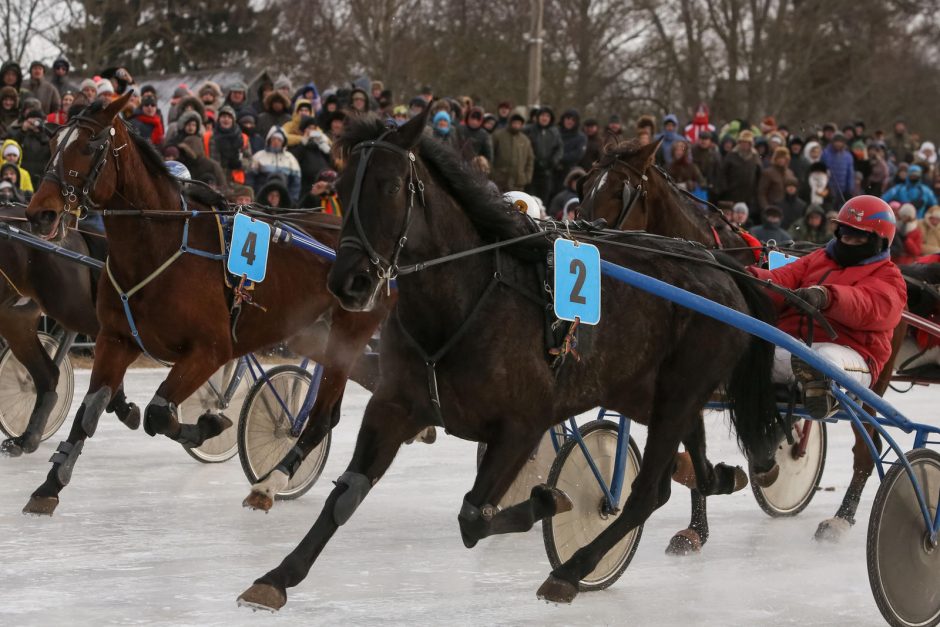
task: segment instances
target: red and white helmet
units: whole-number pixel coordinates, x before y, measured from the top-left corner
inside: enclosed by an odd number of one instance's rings
[[[894,212],[886,202],[878,197],[867,195],[861,195],[848,200],[840,210],[837,216],[833,221],[851,228],[876,234],[885,239],[890,246],[896,232],[896,218]]]

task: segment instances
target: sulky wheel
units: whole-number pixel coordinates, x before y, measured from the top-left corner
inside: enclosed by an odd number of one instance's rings
[[[543,520],[543,537],[547,555],[553,569],[565,562],[579,549],[591,542],[619,516],[619,512],[609,514],[603,511],[605,497],[577,441],[572,438],[560,449],[550,472],[548,484],[566,493],[573,503],[573,509]],[[627,568],[638,546],[642,531],[642,526],[632,530],[602,558],[595,569],[580,582],[579,589],[583,591],[603,589],[613,584]],[[596,420],[581,427],[580,431],[587,449],[608,485],[612,479],[618,445],[618,425],[608,420]],[[629,494],[630,488],[640,468],[640,454],[634,441],[630,438],[620,503],[621,509]]]
[[[253,385],[244,404],[238,430],[238,451],[243,470],[251,483],[256,483],[276,466],[294,445],[297,439],[291,435],[291,421],[298,415],[312,380],[310,372],[297,366],[285,365],[273,368],[267,372],[267,383],[262,376]],[[275,495],[280,499],[292,499],[300,497],[312,487],[322,472],[328,456],[332,433],[328,433],[318,446],[309,454],[291,478],[286,488]],[[285,411],[285,407],[291,412],[289,416]]]
[[[940,621],[940,546],[931,543],[913,484],[903,465],[896,463],[886,474],[875,496],[869,523],[867,543],[867,557],[870,585],[877,604],[883,616],[890,625],[906,627],[937,625]],[[906,454],[917,483],[925,497],[931,519],[936,516],[940,491],[940,454],[930,449],[917,449]]]
[[[26,369],[12,353],[9,348],[5,348],[0,356],[0,430],[10,437],[19,437],[25,430],[36,400],[36,390],[31,376]],[[49,416],[41,440],[47,440],[60,428],[66,418],[71,404],[74,391],[74,374],[70,356],[66,354],[59,368],[59,377],[56,390],[58,396],[57,401]],[[60,343],[54,336],[39,331],[38,337],[46,352],[53,357]]]
[[[199,417],[205,413],[223,414],[232,419],[238,419],[251,382],[247,374],[243,376],[234,392],[231,399],[227,401],[223,398],[233,377],[238,364],[238,360],[232,360],[215,372],[210,379],[188,398],[182,402],[178,410],[180,423],[195,424]],[[206,441],[199,447],[183,447],[194,459],[206,463],[220,463],[231,459],[237,452],[237,428],[228,428],[217,436]]]
[[[522,502],[529,498],[532,488],[537,485],[547,483],[549,474],[556,455],[550,432],[546,432],[535,449],[529,455],[524,466],[519,472],[517,477],[497,504],[500,509]],[[482,443],[478,445],[477,466],[479,467],[486,450],[486,445]],[[558,435],[559,442],[564,442],[563,428],[559,425],[553,428]]]
[[[795,443],[791,445],[785,438],[779,446],[775,458],[780,468],[779,478],[770,486],[766,488],[759,487],[752,477],[750,482],[754,496],[763,511],[773,517],[784,517],[795,516],[805,509],[814,497],[821,480],[824,468],[827,448],[827,438],[826,423],[819,421],[809,421],[802,419],[795,422],[792,428]],[[804,435],[807,439],[804,455],[800,455],[800,442]]]

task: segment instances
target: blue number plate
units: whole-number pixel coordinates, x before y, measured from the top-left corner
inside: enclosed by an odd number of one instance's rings
[[[601,313],[601,271],[599,249],[593,245],[575,242],[559,238],[554,241],[554,277],[555,281],[554,302],[554,310],[557,317],[564,320],[573,321],[577,318],[584,324],[595,325],[599,322]]]
[[[789,264],[799,259],[799,257],[788,255],[778,251],[771,251],[768,255],[768,267],[770,270],[774,270]]]
[[[243,214],[236,214],[233,226],[231,244],[227,264],[228,272],[238,276],[244,276],[254,282],[261,282],[265,278],[271,231],[270,225],[264,222],[255,220]]]

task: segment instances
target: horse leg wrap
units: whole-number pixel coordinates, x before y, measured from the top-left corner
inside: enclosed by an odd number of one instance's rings
[[[55,470],[57,480],[62,487],[67,486],[70,481],[74,466],[78,458],[82,451],[84,440],[81,440],[73,444],[67,441],[62,441],[49,461],[56,465]]]
[[[121,421],[130,429],[135,430],[140,426],[140,411],[135,403],[128,402],[123,389],[119,388],[115,393],[111,401],[107,406],[106,411],[116,414]]]
[[[50,415],[56,404],[58,399],[58,394],[52,389],[41,396],[30,417],[28,424],[21,437],[23,451],[29,453],[34,452],[38,446]]]
[[[82,427],[88,437],[92,437],[96,430],[100,416],[104,412],[106,407],[110,400],[111,394],[110,387],[104,386],[95,392],[87,394],[82,403],[84,407],[84,413],[82,417]]]
[[[298,446],[294,446],[285,456],[275,469],[284,473],[289,477],[293,477],[303,461],[303,452]]]
[[[343,485],[348,487],[337,499],[333,511],[334,522],[339,526],[345,524],[371,489],[373,483],[363,474],[346,471],[335,482],[336,486]]]
[[[152,437],[159,433],[164,434],[168,431],[173,423],[177,423],[177,408],[175,404],[170,402],[159,395],[155,395],[148,405],[145,411],[144,428],[145,432]]]

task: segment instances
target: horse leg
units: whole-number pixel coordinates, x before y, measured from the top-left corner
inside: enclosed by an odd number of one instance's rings
[[[577,594],[580,580],[591,572],[603,556],[632,530],[645,522],[654,511],[668,500],[671,484],[671,476],[680,439],[677,434],[689,429],[677,429],[677,420],[684,421],[691,427],[691,420],[698,420],[697,409],[680,406],[681,399],[671,399],[671,402],[661,402],[656,404],[650,423],[642,464],[620,516],[591,542],[574,553],[569,560],[553,571],[537,592],[538,598],[558,603],[571,603]]]
[[[36,391],[36,399],[25,430],[21,435],[4,440],[0,445],[0,454],[16,457],[34,452],[38,448],[49,417],[58,400],[56,389],[59,376],[59,369],[39,341],[36,330],[39,316],[38,308],[28,307],[25,312],[19,312],[12,308],[5,308],[0,315],[0,333],[7,341],[11,353],[26,369],[32,378]]]
[[[853,467],[853,476],[842,502],[834,517],[823,521],[819,525],[815,533],[815,540],[837,542],[855,523],[855,516],[861,496],[868,479],[873,472],[875,463],[864,437],[853,424],[853,431],[855,435],[855,443],[852,449],[854,458]],[[880,437],[874,428],[866,424],[865,429],[880,453],[882,449],[882,445]]]
[[[133,431],[139,428],[141,419],[141,413],[139,408],[134,402],[128,402],[122,384],[114,394],[111,401],[108,405],[106,410],[110,413],[116,414],[120,421]]]
[[[500,511],[495,505],[509,488],[531,452],[537,445],[544,432],[540,429],[532,433],[522,433],[506,434],[498,440],[488,444],[471,491],[466,494],[458,518],[462,539],[467,548],[473,548],[480,539],[493,535],[528,531],[537,521],[571,509],[572,501],[561,491],[543,484],[533,487],[529,499]]]
[[[361,357],[368,341],[381,320],[370,314],[348,312],[338,307],[334,313],[324,357],[320,357],[319,350],[310,351],[313,346],[309,341],[297,346],[325,365],[316,399],[297,442],[272,471],[252,486],[250,493],[243,501],[242,506],[268,512],[273,506],[275,496],[286,487],[302,463],[339,422],[341,413],[341,402],[348,378]],[[309,338],[309,333],[297,339],[302,341]]]
[[[699,552],[706,541],[709,534],[706,509],[706,497],[715,494],[730,494],[746,487],[748,482],[747,475],[741,467],[732,467],[722,463],[713,466],[706,456],[706,444],[704,423],[700,417],[690,435],[683,440],[688,458],[688,464],[692,470],[691,474],[695,482],[691,487],[691,521],[687,528],[676,533],[671,539],[666,549],[666,554],[677,555],[686,555]],[[676,480],[675,471],[672,478]]]
[[[144,431],[151,436],[162,434],[186,447],[197,447],[207,440],[218,435],[233,425],[232,421],[224,415],[207,412],[200,416],[195,424],[181,424],[178,419],[177,405],[193,394],[225,362],[218,360],[216,352],[211,349],[194,348],[184,359],[175,363],[144,411]]]
[[[344,473],[337,480],[316,521],[298,546],[275,568],[264,575],[238,597],[238,604],[258,609],[278,610],[287,602],[286,590],[299,584],[305,578],[316,559],[339,527],[347,522],[358,506],[389,467],[402,443],[420,429],[403,404],[372,398],[366,408],[352,460]]]
[[[139,355],[139,349],[131,343],[118,338],[99,335],[96,341],[95,352],[96,356],[87,393],[75,416],[67,439],[60,443],[55,454],[51,457],[52,467],[43,483],[34,491],[23,512],[27,514],[52,515],[58,504],[61,491],[69,483],[75,465],[87,438],[93,436],[97,427],[98,420],[111,399],[112,391],[118,388],[128,367]]]

